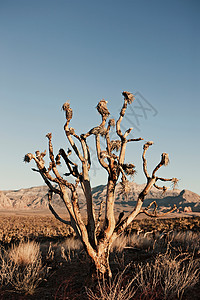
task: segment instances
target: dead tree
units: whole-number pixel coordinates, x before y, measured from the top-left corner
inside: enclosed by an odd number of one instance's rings
[[[123,92],[124,100],[120,114],[116,124],[114,119],[108,119],[110,114],[107,107],[107,101],[101,100],[96,107],[101,116],[101,120],[100,124],[84,134],[78,135],[73,128],[69,126],[73,113],[69,103],[67,101],[62,107],[66,115],[66,123],[64,127],[65,133],[70,145],[80,162],[79,166],[72,161],[69,157],[71,150],[67,152],[63,149],[60,149],[58,154],[54,156],[51,133],[47,134],[49,151],[50,164],[45,166],[44,158],[46,151],[41,153],[37,151],[33,154],[29,153],[25,155],[24,162],[30,162],[33,158],[38,168],[33,170],[39,172],[49,189],[48,197],[49,201],[49,209],[56,218],[63,223],[71,226],[84,245],[86,251],[100,274],[112,276],[109,261],[109,255],[111,246],[114,241],[141,212],[151,217],[157,217],[157,205],[155,201],[150,204],[146,209],[142,208],[143,203],[146,196],[153,186],[165,192],[167,187],[158,187],[157,181],[170,181],[175,184],[178,182],[176,178],[167,179],[156,176],[156,172],[163,166],[167,165],[169,160],[167,152],[161,155],[161,160],[150,175],[147,170],[147,161],[145,157],[147,150],[154,142],[148,142],[144,144],[142,157],[143,161],[143,168],[146,179],[146,185],[138,197],[136,205],[133,210],[125,219],[121,213],[117,221],[114,214],[115,191],[117,183],[120,180],[122,192],[126,194],[129,192],[129,183],[128,176],[135,173],[135,165],[125,163],[125,153],[127,145],[132,142],[144,140],[141,138],[128,138],[132,128],[130,128],[123,133],[121,129],[121,123],[126,112],[127,106],[133,102],[134,98],[133,94],[127,92]],[[108,173],[107,187],[107,191],[104,210],[104,219],[103,224],[101,221],[103,204],[101,202],[98,216],[95,216],[94,206],[90,181],[89,172],[91,164],[90,150],[86,140],[91,136],[95,137],[96,148],[96,152],[99,163]],[[57,214],[52,205],[52,194],[58,194],[64,203],[70,217],[69,221],[63,219]],[[77,191],[78,184],[80,185],[84,194],[87,206],[87,221],[85,225],[79,207],[79,197]],[[60,174],[57,167],[62,159],[67,167],[66,177],[72,175],[75,179],[75,184],[71,183],[62,176]],[[111,140],[110,135],[111,127],[115,127],[117,140]],[[105,149],[101,149],[100,138],[105,138]],[[155,205],[153,213],[149,209],[153,204]],[[177,207],[173,207],[168,213],[174,211]],[[79,147],[76,146],[79,142]]]

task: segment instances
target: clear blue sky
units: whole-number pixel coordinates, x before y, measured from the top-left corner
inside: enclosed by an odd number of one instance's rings
[[[68,98],[75,113],[71,124],[79,134],[98,124],[100,117],[94,108],[100,99],[105,98],[112,116],[117,117],[122,101],[121,91],[126,90],[134,93],[139,92],[136,102],[129,109],[128,119],[124,120],[124,127],[135,125],[133,132],[134,137],[142,136],[146,140],[152,140],[156,143],[148,152],[149,169],[159,162],[162,151],[169,153],[171,161],[169,166],[159,171],[163,177],[176,177],[180,179],[179,188],[191,190],[200,194],[200,161],[199,157],[200,141],[200,126],[199,122],[200,104],[199,93],[200,63],[199,56],[200,50],[199,25],[200,2],[192,0],[155,1],[115,0],[111,1],[51,0],[0,0],[0,99],[1,103],[0,134],[1,145],[0,152],[0,189],[17,189],[44,184],[38,174],[31,171],[32,165],[24,165],[23,160],[24,153],[47,149],[46,133],[52,132],[55,149],[68,146],[63,129],[65,119],[60,107]],[[127,162],[134,162],[137,170],[135,181],[142,184],[145,180],[142,170],[142,142],[129,145],[127,153]],[[92,185],[106,184],[106,173],[100,170],[96,161],[93,162]],[[147,109],[144,114],[138,104]]]

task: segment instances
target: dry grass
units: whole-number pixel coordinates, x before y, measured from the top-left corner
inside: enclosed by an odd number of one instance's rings
[[[32,241],[32,242],[29,241],[25,243],[22,242],[17,246],[12,245],[11,249],[8,252],[8,256],[10,260],[14,262],[14,264],[20,265],[23,266],[30,264],[34,264],[36,261],[36,260],[40,259],[40,245],[37,243]]]
[[[152,231],[144,233],[142,232],[138,234],[122,235],[117,238],[114,242],[111,248],[111,252],[122,253],[126,249],[131,249],[147,251],[153,251],[156,253],[165,251],[169,242],[170,242],[171,246],[177,249],[182,249],[189,252],[195,252],[200,253],[200,232],[194,232],[190,231],[179,232],[171,230],[170,231],[161,233]]]
[[[91,300],[114,300],[137,299],[144,300],[153,299],[158,300],[163,299],[182,299],[185,292],[199,281],[199,261],[195,260],[193,256],[186,253],[180,252],[177,256],[168,248],[166,252],[156,256],[155,260],[150,262],[141,263],[129,265],[111,281],[107,282],[104,278],[103,280],[98,279],[98,285],[95,291],[89,290],[87,292],[88,298]],[[128,271],[130,271],[128,275],[124,274]]]
[[[42,242],[46,240],[55,241],[69,237],[75,236],[73,230],[68,226],[60,222],[53,217],[49,216],[40,216],[36,215],[24,216],[14,216],[0,216],[0,243],[4,245],[26,240],[34,240]],[[136,220],[127,228],[126,233],[128,235],[131,233],[135,233],[141,230],[144,232],[155,230],[158,232],[168,231],[172,230],[180,232],[191,230],[195,232],[199,232],[200,228],[200,217],[191,218],[158,219],[150,219]]]
[[[199,278],[199,261],[195,260],[194,261],[194,257],[189,255],[181,252],[177,255],[173,254],[172,252],[167,250],[166,253],[156,256],[155,261],[150,263],[136,265],[135,267],[137,275],[136,280],[136,285],[138,288],[139,292],[144,298],[147,296],[154,299],[174,299],[175,297],[178,299],[182,299],[183,295],[187,289],[192,287],[198,282]]]
[[[98,277],[98,283],[97,290],[98,291],[94,292],[90,289],[87,290],[87,295],[89,300],[126,300],[133,299],[133,298],[136,293],[136,289],[134,285],[134,283],[136,279],[136,277],[130,280],[126,279],[126,272],[129,268],[129,266],[127,266],[124,270],[123,272],[119,273],[115,276],[114,280],[109,280],[109,282],[108,283],[105,279],[101,280]]]
[[[0,243],[5,245],[6,244],[17,243],[20,241],[28,240],[26,239],[39,241],[41,242],[45,240],[54,240],[63,239],[66,237],[75,235],[73,231],[70,227],[63,224],[57,220],[52,216],[31,216],[0,216],[0,232]]]
[[[111,251],[121,252],[126,248],[130,247],[130,248],[147,249],[153,248],[155,241],[154,237],[150,234],[132,234],[130,235],[122,235],[117,238],[114,242],[111,248]]]
[[[44,269],[42,266],[42,261],[39,244],[32,242],[26,243],[21,243],[17,246],[12,246],[11,250],[5,251],[7,250],[2,249],[1,253],[0,282],[1,286],[10,286],[16,290],[20,292],[24,292],[29,294],[33,294],[35,289],[38,285],[42,279]]]
[[[46,298],[39,296],[37,287],[45,276],[47,294],[51,293],[53,300],[57,289],[61,292],[60,284],[69,297],[69,299],[89,299],[93,300],[104,299],[113,300],[130,299],[141,300],[174,298],[180,299],[197,283],[199,276],[200,238],[200,218],[191,218],[159,220],[145,220],[135,221],[130,228],[113,243],[111,251],[111,266],[114,278],[111,282],[99,280],[95,285],[85,277],[91,278],[89,268],[89,260],[86,261],[86,255],[80,241],[74,238],[68,227],[47,216],[17,217],[0,217],[0,223],[5,231],[0,232],[2,247],[0,253],[0,278],[1,292],[7,290],[17,291],[24,294],[34,294],[33,299]],[[78,298],[74,298],[73,293],[80,289],[80,295],[83,291],[87,285],[87,295]],[[52,290],[57,278],[58,271],[62,280],[58,282],[59,286],[54,287],[54,292],[48,292],[50,282]],[[82,277],[83,270],[80,265],[88,266],[88,271]],[[64,287],[62,276],[64,276],[64,283],[68,281],[68,286]],[[30,241],[24,242],[30,238],[39,242]],[[19,241],[9,245],[10,241]],[[72,278],[78,274],[76,281]]]
[[[79,252],[83,249],[83,246],[80,240],[72,238],[69,238],[64,241],[64,242],[59,245],[61,252],[61,256],[66,262],[70,262],[71,263],[73,259],[78,257]]]

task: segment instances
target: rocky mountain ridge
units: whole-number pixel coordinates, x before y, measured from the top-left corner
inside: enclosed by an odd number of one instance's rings
[[[31,188],[16,190],[0,191],[0,210],[31,210],[48,209],[48,198],[47,200],[48,187],[44,186],[40,186]],[[166,209],[172,207],[175,203],[180,211],[189,211],[200,212],[200,197],[199,195],[188,190],[168,190],[163,196],[162,191],[160,191],[155,188],[153,188],[146,199],[145,198],[144,206],[148,206],[152,200],[156,200],[161,209]],[[117,185],[116,189],[115,212],[122,212],[120,211],[129,212],[134,208],[138,195],[144,187],[144,183],[143,185],[136,184],[135,182],[130,182],[130,194],[126,197],[120,194],[120,184]],[[100,202],[105,199],[106,193],[106,185],[101,185],[93,188],[92,191],[94,200],[94,204],[96,209],[98,208]],[[81,188],[78,188],[79,200],[79,204],[82,211],[86,211],[86,204],[84,196]],[[54,207],[58,209],[64,207],[62,202],[58,195],[54,195],[52,202]]]

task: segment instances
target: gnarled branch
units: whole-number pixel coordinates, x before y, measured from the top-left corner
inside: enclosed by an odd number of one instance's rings
[[[149,146],[153,145],[153,142],[151,141],[147,142],[146,142],[143,147],[143,152],[142,156],[143,162],[143,170],[145,175],[147,179],[150,178],[149,174],[147,170],[147,161],[145,157],[146,153],[147,149],[148,151]]]
[[[154,218],[161,217],[162,217],[170,213],[171,213],[177,209],[177,207],[175,204],[170,210],[166,212],[162,213],[159,214],[157,211],[158,206],[156,202],[157,201],[153,201],[147,208],[141,210],[140,213],[143,213],[150,217]],[[155,209],[154,207],[153,213],[149,212],[148,213],[149,208],[154,204],[155,205]]]

